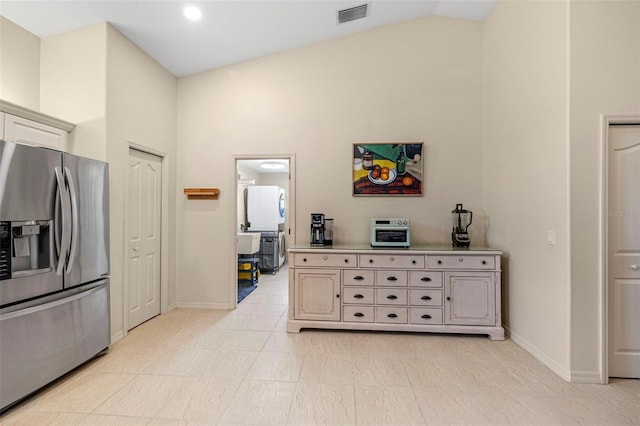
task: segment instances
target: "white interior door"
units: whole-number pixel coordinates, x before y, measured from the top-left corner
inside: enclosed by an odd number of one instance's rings
[[[128,329],[135,327],[160,313],[160,282],[161,258],[160,254],[161,244],[161,203],[162,161],[160,157],[136,150],[130,148],[129,155],[129,174],[128,261]]]
[[[608,368],[610,377],[640,378],[640,125],[620,125],[609,127],[608,170],[608,237],[609,241],[608,266]]]

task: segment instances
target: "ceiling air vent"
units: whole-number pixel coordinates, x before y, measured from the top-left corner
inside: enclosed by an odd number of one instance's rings
[[[367,17],[368,11],[368,4],[366,3],[361,5],[346,9],[338,10],[337,14],[338,24],[339,24],[359,19]]]

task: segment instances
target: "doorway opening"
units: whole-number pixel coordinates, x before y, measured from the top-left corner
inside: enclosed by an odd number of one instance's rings
[[[294,226],[295,222],[294,201],[294,155],[266,155],[264,156],[236,156],[236,234],[237,282],[236,303],[242,302],[263,283],[271,282],[273,277],[286,279],[288,275],[287,260],[287,249],[295,240]]]

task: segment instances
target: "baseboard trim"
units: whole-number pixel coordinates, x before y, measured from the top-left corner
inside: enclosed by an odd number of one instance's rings
[[[512,340],[532,355],[564,380],[568,382],[572,382],[572,374],[571,370],[563,367],[557,362],[538,349],[538,348],[520,335],[509,328],[505,326],[505,329]]]
[[[183,302],[179,302],[174,305],[178,308],[193,309],[200,309],[223,310],[227,310],[234,309],[234,307],[224,303],[203,303]]]
[[[600,373],[597,371],[576,371],[572,370],[571,373],[571,383],[592,384],[602,384]]]
[[[124,333],[122,330],[112,335],[111,336],[111,345],[123,339],[124,337]]]

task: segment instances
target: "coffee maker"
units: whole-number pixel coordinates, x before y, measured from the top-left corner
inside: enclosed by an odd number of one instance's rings
[[[456,204],[456,208],[452,212],[453,226],[451,235],[453,247],[469,247],[470,243],[470,239],[468,231],[467,231],[472,222],[472,212],[468,210],[463,209],[463,204]]]
[[[323,247],[325,240],[325,215],[321,213],[311,213],[311,224],[310,247]]]

